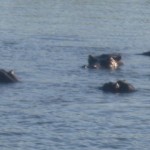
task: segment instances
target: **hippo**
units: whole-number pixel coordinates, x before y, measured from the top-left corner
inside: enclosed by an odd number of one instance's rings
[[[150,56],[150,51],[146,52],[141,53],[141,55]]]
[[[127,93],[134,92],[135,91],[135,87],[129,83],[128,83],[124,80],[119,80],[115,82],[110,82],[106,83],[101,87],[99,89],[105,92],[118,93]]]
[[[0,83],[14,83],[19,81],[15,75],[14,71],[13,70],[7,71],[3,69],[0,69]]]
[[[110,69],[117,69],[120,65],[124,64],[121,62],[121,55],[119,54],[101,54],[103,55],[95,56],[89,55],[88,60],[88,65],[84,67],[87,67],[85,68],[95,69],[99,69],[103,68]]]

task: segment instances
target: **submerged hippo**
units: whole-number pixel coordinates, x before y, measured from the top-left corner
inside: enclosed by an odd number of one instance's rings
[[[3,70],[5,69],[0,69],[0,83],[11,83],[18,82],[19,81],[15,75],[15,74],[13,70],[7,71]]]
[[[150,56],[150,51],[146,52],[141,53],[141,55]]]
[[[120,93],[128,93],[136,91],[135,90],[135,89],[131,84],[126,82],[127,81],[121,80],[119,80],[115,82],[111,82],[105,83],[102,87],[98,88],[102,90],[105,92]]]
[[[85,68],[98,69],[102,68],[111,69],[116,69],[122,64],[123,64],[121,61],[121,55],[119,54],[101,54],[103,55],[95,56],[89,55],[88,60],[88,65],[84,67],[87,67]]]

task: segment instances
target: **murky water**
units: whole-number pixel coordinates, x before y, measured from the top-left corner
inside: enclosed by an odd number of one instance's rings
[[[43,150],[71,150],[111,150],[115,149],[128,150],[149,150],[150,146],[150,113],[149,90],[150,72],[149,68],[150,58],[134,54],[150,50],[150,16],[150,4],[148,0],[128,0],[124,1],[114,0],[107,0],[103,1],[97,0],[44,0],[40,1],[34,0],[2,0],[0,3],[0,60],[1,68],[8,70],[13,68],[22,82],[14,84],[0,85],[1,100],[0,111],[0,149],[3,150],[36,150],[34,149]],[[124,65],[118,71],[94,70],[82,69],[81,66],[87,63],[87,58],[89,54],[97,55],[112,52],[118,52],[122,54]],[[108,94],[98,90],[97,87],[108,81],[115,81],[118,79],[124,79],[136,86],[137,92],[129,94]]]

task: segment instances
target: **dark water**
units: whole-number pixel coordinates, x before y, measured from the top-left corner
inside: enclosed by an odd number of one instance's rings
[[[0,91],[1,95],[0,102],[0,150],[50,150],[111,150],[115,149],[122,150],[149,150],[150,146],[150,87],[149,83],[150,79],[150,72],[149,67],[150,61],[149,57],[140,56],[134,54],[150,50],[150,4],[149,0],[128,0],[124,1],[116,0],[44,0],[40,1],[36,0],[2,0],[0,3],[0,59],[1,68],[8,70],[13,68],[22,82],[16,84],[0,85]],[[98,70],[85,70],[80,67],[87,63],[87,58],[89,54],[97,55],[111,52],[118,52],[122,54],[124,63],[121,69],[116,71]],[[125,79],[134,85],[138,91],[131,94],[107,94],[97,90],[97,87],[108,81],[114,81],[118,79]]]

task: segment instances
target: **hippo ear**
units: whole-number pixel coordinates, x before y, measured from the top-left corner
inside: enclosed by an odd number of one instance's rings
[[[89,54],[88,59],[95,59],[94,56],[90,55]]]
[[[94,56],[90,55],[88,57],[88,62],[91,63],[96,61],[96,58]]]
[[[122,57],[121,58],[121,54],[115,54],[111,56],[113,57],[113,59],[117,60],[115,61],[120,61]]]
[[[118,54],[116,59],[119,61],[120,59],[121,61],[122,56],[121,58],[121,54]]]

